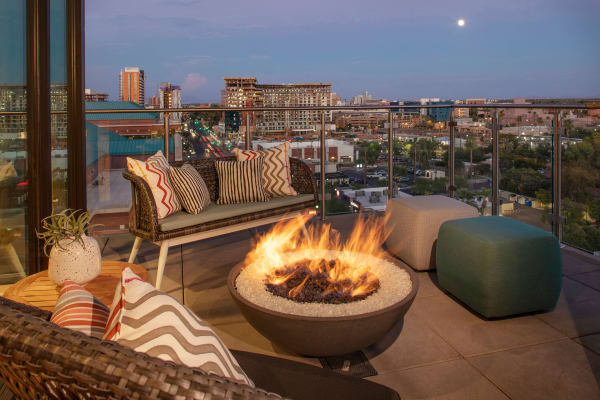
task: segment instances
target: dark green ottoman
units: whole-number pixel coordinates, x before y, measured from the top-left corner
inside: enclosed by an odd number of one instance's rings
[[[560,293],[562,281],[562,258],[558,240],[551,234],[533,226],[505,217],[492,216],[461,219],[448,221],[441,225],[438,236],[436,251],[437,274],[441,286],[484,317],[491,318],[551,309],[555,306]]]

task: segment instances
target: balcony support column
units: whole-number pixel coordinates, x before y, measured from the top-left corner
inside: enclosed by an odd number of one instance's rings
[[[492,215],[499,216],[499,172],[499,138],[498,127],[497,112],[498,111],[494,110],[492,120]]]
[[[562,239],[561,212],[561,158],[562,148],[560,126],[560,111],[555,109],[553,146],[553,166],[552,170],[553,194],[552,211],[553,215],[552,232],[560,241]]]
[[[245,140],[245,149],[250,151],[251,147],[251,134],[250,129],[251,117],[250,112],[246,112],[246,121]]]
[[[393,113],[390,109],[388,112],[389,127],[388,136],[388,200],[391,200],[393,197],[393,187],[394,189],[393,180],[393,175],[394,177],[393,170]]]
[[[450,109],[449,124],[449,138],[448,161],[448,168],[449,178],[448,180],[449,184],[448,189],[450,198],[454,198],[456,189],[455,184],[455,128],[454,130],[455,124],[453,113],[454,109],[452,108]]]
[[[87,210],[86,181],[86,152],[85,97],[84,92],[85,80],[83,64],[85,66],[85,0],[67,0],[67,126],[68,172],[68,208]]]
[[[169,113],[164,113],[163,115],[164,135],[164,155],[167,160],[169,160]]]
[[[320,215],[321,221],[324,221],[326,217],[325,200],[326,188],[325,173],[326,143],[325,116],[325,111],[321,111],[321,121],[320,150],[320,197],[321,195],[320,204]]]

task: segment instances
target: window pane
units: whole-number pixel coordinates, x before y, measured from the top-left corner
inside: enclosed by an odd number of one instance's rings
[[[28,185],[27,178],[26,127],[26,115],[2,115],[2,112],[26,112],[26,1],[0,1],[0,285],[11,283],[25,276],[27,263],[27,241],[25,215]]]
[[[50,28],[51,34],[50,49],[51,107],[52,112],[66,112],[67,108],[66,55],[66,0],[52,0],[50,12]],[[51,117],[51,140],[52,190],[52,206],[53,212],[58,212],[67,208],[67,113],[59,114],[53,113]]]

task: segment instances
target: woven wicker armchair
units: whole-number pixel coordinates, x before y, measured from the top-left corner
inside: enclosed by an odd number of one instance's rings
[[[235,400],[240,399],[274,400],[283,398],[274,391],[298,400],[324,398],[335,400],[373,399],[399,400],[396,392],[373,382],[341,375],[309,365],[262,355],[232,350],[232,353],[255,384],[270,391],[252,387],[181,365],[168,362],[128,349],[114,342],[102,341],[56,325],[48,321],[51,313],[37,308],[17,303],[0,296],[0,380],[20,399],[177,399]]]
[[[183,398],[238,399],[282,399],[278,395],[231,381],[227,379],[138,353],[113,342],[104,341],[49,323],[50,312],[25,305],[0,297],[0,377],[4,383],[17,397],[22,399],[65,398],[171,399],[179,396]]]
[[[263,210],[176,229],[166,230],[161,229],[161,223],[172,216],[159,220],[156,208],[150,188],[144,180],[126,171],[123,172],[123,177],[131,182],[132,194],[132,204],[129,221],[129,230],[136,238],[129,259],[130,264],[134,262],[140,245],[143,240],[148,240],[161,247],[158,262],[156,288],[160,287],[169,247],[191,242],[276,222],[284,218],[291,218],[303,212],[313,210],[318,199],[317,188],[311,171],[301,159],[290,158],[292,186],[302,197],[303,201],[281,207],[275,205],[271,208]],[[192,165],[200,174],[208,187],[213,203],[218,199],[218,175],[214,164],[215,160],[235,161],[235,156],[216,159],[199,159],[185,162]],[[173,166],[181,166],[183,162],[174,162]]]

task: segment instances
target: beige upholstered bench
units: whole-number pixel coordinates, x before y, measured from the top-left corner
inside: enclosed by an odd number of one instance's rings
[[[386,224],[386,233],[388,237],[386,241],[386,246],[389,252],[403,261],[416,270],[427,270],[435,268],[435,246],[439,229],[442,223],[449,220],[479,216],[477,209],[460,201],[448,197],[437,195],[431,196],[418,196],[392,199],[386,210],[388,217]]]
[[[132,207],[130,213],[129,232],[136,237],[128,262],[133,263],[143,240],[147,240],[161,247],[160,248],[157,271],[156,287],[160,289],[169,247],[179,245],[238,231],[278,222],[313,210],[318,199],[316,186],[312,172],[302,160],[290,157],[290,167],[293,188],[298,192],[297,196],[278,197],[265,202],[224,205],[210,204],[204,211],[195,215],[180,211],[158,220],[157,209],[149,186],[143,179],[127,171],[123,171],[123,177],[131,182],[132,192]],[[202,177],[208,188],[212,201],[216,202],[219,196],[218,189],[218,176],[214,163],[218,160],[234,161],[236,157],[224,157],[216,159],[202,159],[185,161],[193,166]],[[184,162],[180,161],[170,165],[181,166]]]

